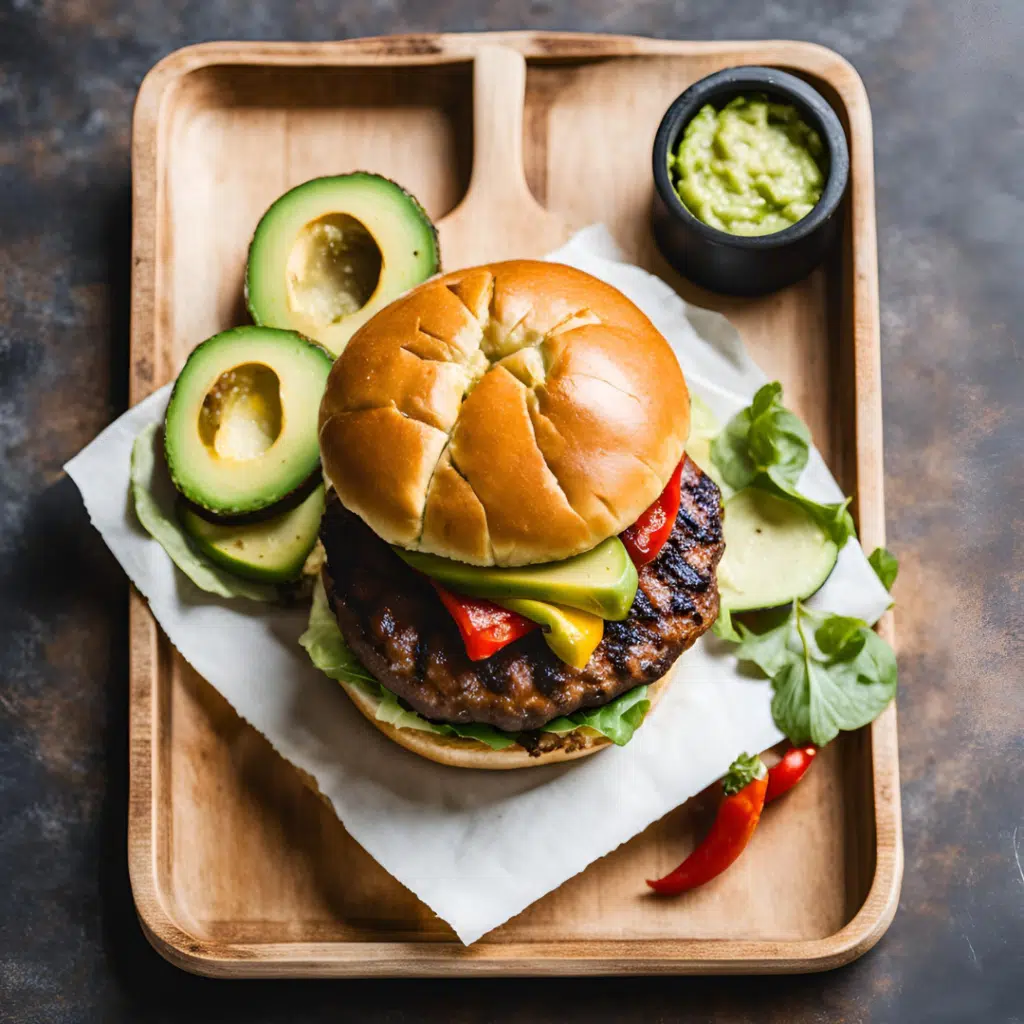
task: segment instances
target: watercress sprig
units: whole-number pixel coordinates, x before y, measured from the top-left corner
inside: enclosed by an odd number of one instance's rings
[[[880,580],[887,590],[891,591],[899,571],[899,562],[895,555],[883,547],[877,547],[867,559]]]
[[[740,636],[737,658],[756,664],[771,680],[773,691],[772,712],[776,725],[795,745],[810,742],[823,747],[841,731],[854,730],[873,721],[895,696],[897,687],[897,662],[892,648],[861,619],[813,611],[797,600],[783,621],[759,634],[742,624],[728,626]]]
[[[820,503],[799,493],[795,487],[808,461],[810,449],[810,433],[805,424],[782,404],[782,385],[776,381],[761,386],[750,405],[736,414],[710,445],[711,459],[727,483],[736,490],[749,486],[758,487],[803,507],[840,549],[856,531],[848,508],[849,498],[841,503]]]

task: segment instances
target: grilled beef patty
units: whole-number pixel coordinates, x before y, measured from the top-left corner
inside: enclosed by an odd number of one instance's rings
[[[355,515],[345,509],[332,491],[321,527],[321,538],[326,550],[329,593],[344,638],[369,671],[384,685],[429,719],[462,724],[486,723],[507,731],[534,730],[557,717],[604,704],[631,688],[658,680],[714,621],[719,610],[715,570],[724,548],[718,487],[687,457],[682,476],[682,498],[674,529],[657,558],[639,571],[639,588],[627,620],[605,623],[604,638],[583,670],[572,669],[551,652],[538,629],[483,661],[470,662],[456,625],[427,581],[409,567]]]

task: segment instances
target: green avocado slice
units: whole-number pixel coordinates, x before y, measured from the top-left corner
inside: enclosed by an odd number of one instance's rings
[[[282,583],[298,579],[308,556],[316,542],[325,501],[325,490],[322,484],[296,507],[276,517],[251,524],[231,525],[214,524],[198,515],[180,500],[177,509],[179,522],[193,544],[212,561],[239,576],[263,582]]]
[[[810,597],[824,585],[837,563],[839,548],[803,507],[755,487],[746,487],[728,499],[724,506],[725,553],[718,567],[718,579],[722,606],[732,612],[771,609]]]
[[[441,266],[435,228],[417,200],[393,181],[374,174],[358,172],[314,179],[294,188],[276,200],[259,222],[250,247],[245,282],[247,305],[256,324],[297,330],[338,355],[354,332],[398,296],[436,273]]]
[[[166,413],[164,439],[166,459],[175,486],[189,501],[215,515],[234,516],[264,511],[295,492],[319,469],[318,410],[332,362],[328,354],[296,333],[250,326],[226,331],[202,342],[190,355],[175,384]]]
[[[517,598],[526,598],[563,605],[597,615],[606,620],[624,620],[632,605],[638,585],[637,570],[618,536],[607,539],[588,552],[561,561],[516,567],[475,566],[424,553],[395,548],[396,552],[408,565],[459,593],[501,601]]]

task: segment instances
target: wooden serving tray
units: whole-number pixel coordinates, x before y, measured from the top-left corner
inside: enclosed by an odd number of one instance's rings
[[[503,255],[541,255],[575,226],[603,220],[634,261],[667,279],[688,299],[728,314],[769,376],[778,377],[853,503],[865,549],[884,543],[879,337],[871,123],[864,87],[852,66],[826,48],[795,42],[694,43],[596,35],[497,33],[379,38],[324,44],[211,43],[174,52],[150,72],[138,93],[133,146],[133,273],[131,399],[135,403],[172,378],[195,343],[245,319],[241,285],[247,245],[261,213],[285,189],[314,176],[367,168],[395,178],[415,193],[442,226],[442,251],[449,268]],[[194,972],[220,976],[501,975],[822,971],[854,959],[876,943],[895,912],[903,872],[895,710],[827,747],[802,785],[764,818],[747,855],[715,883],[674,900],[647,899],[642,882],[677,864],[709,821],[714,799],[697,797],[469,948],[362,850],[313,791],[172,649],[137,593],[131,601],[130,874],[139,917],[153,945],[172,962]],[[850,137],[852,178],[842,245],[831,264],[784,292],[756,300],[732,300],[701,292],[671,272],[653,245],[649,227],[652,140],[662,113],[680,91],[707,73],[738,63],[777,65],[808,79],[832,102]],[[879,630],[893,640],[891,615]]]

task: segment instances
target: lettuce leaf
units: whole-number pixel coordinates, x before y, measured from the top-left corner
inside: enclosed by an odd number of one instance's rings
[[[479,741],[494,750],[501,750],[516,744],[516,734],[503,732],[489,725],[469,725],[465,726],[443,723],[432,723],[414,711],[403,707],[394,693],[377,683],[376,689],[379,700],[375,714],[376,719],[400,729],[404,728]]]
[[[375,715],[376,719],[400,729],[404,728],[476,740],[496,750],[504,749],[516,743],[516,736],[485,725],[470,725],[466,726],[432,723],[414,711],[403,707],[395,694],[383,686],[368,672],[348,646],[340,630],[328,600],[322,580],[318,576],[314,589],[309,622],[306,630],[298,639],[315,667],[331,678],[358,686],[377,700]]]
[[[348,646],[339,628],[333,611],[328,600],[322,580],[318,575],[315,583],[309,620],[307,628],[299,638],[299,644],[304,648],[315,667],[332,679],[366,686],[371,690],[378,686],[376,679],[365,669]]]
[[[328,601],[322,581],[318,577],[314,590],[309,623],[299,640],[315,667],[333,679],[357,685],[377,700],[375,718],[396,728],[405,728],[478,741],[495,750],[505,749],[515,744],[519,735],[481,724],[459,725],[432,722],[402,705],[397,696],[378,682],[362,665],[346,643]],[[591,728],[621,746],[629,741],[650,708],[645,685],[624,694],[604,707],[557,719],[544,726],[541,731],[564,734],[585,726]]]
[[[164,457],[159,424],[153,424],[140,432],[133,445],[130,476],[132,501],[137,519],[149,535],[157,541],[178,568],[201,590],[226,598],[247,598],[252,600],[270,602],[279,600],[280,592],[276,586],[242,579],[216,565],[193,548],[178,522],[174,509],[177,495],[168,473]]]
[[[569,716],[558,718],[542,727],[542,731],[564,734],[581,727],[592,729],[621,747],[631,740],[636,730],[642,723],[651,706],[646,684],[630,690],[603,707],[577,712]]]

